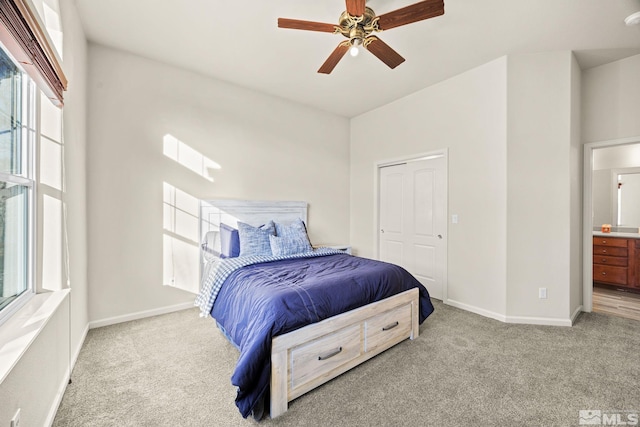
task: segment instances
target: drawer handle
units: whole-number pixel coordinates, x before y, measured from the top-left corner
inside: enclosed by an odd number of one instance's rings
[[[602,244],[606,244],[607,242],[608,241],[604,240],[603,239]]]
[[[602,275],[605,276],[606,276],[606,272],[602,272]]]
[[[340,353],[341,352],[343,348],[341,347],[339,347],[339,348],[327,354],[319,356],[318,359],[319,361],[326,360]]]
[[[386,326],[382,328],[382,331],[387,331],[392,329],[398,326],[399,324],[399,322],[397,321],[393,323]]]
[[[601,262],[604,263],[606,263],[606,259],[603,258]]]
[[[602,250],[603,253],[607,253],[607,250],[605,249]]]

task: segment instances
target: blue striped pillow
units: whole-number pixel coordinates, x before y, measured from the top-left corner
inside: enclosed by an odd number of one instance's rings
[[[238,230],[240,242],[240,257],[257,255],[262,256],[271,256],[272,254],[269,236],[275,235],[275,225],[273,221],[268,221],[270,222],[259,227],[255,227],[238,221]]]
[[[276,250],[283,255],[311,251],[312,249],[307,233],[306,227],[302,219],[298,219],[289,224],[275,223],[276,236],[285,240],[273,239],[270,238],[272,252],[276,255]]]
[[[298,218],[292,222],[288,224],[275,223],[276,236],[282,237],[297,236],[307,236],[306,226],[303,220]]]
[[[283,256],[309,252],[313,250],[306,235],[304,236],[291,236],[285,237],[269,236],[271,249],[274,256]]]

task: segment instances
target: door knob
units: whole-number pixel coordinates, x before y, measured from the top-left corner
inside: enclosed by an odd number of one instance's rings
[[[381,233],[384,233],[384,229],[381,229]]]
[[[441,239],[444,237],[440,234],[439,234],[436,236],[440,239]]]

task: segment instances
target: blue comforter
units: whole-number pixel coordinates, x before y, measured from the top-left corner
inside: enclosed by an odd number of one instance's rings
[[[252,414],[259,417],[268,394],[270,381],[270,357],[272,337],[286,333],[304,326],[394,295],[415,287],[420,288],[420,324],[434,311],[427,290],[409,273],[397,265],[341,254],[335,254],[317,257],[288,259],[250,265],[238,268],[229,275],[220,288],[211,313],[228,337],[241,351],[231,382],[238,388],[236,404],[244,418]]]

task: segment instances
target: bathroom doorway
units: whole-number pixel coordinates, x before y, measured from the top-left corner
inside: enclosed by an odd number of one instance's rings
[[[640,180],[640,138],[628,138],[624,139],[585,144],[584,183],[584,264],[583,311],[592,311],[640,320],[640,192],[637,185]],[[611,232],[603,231],[610,226]]]

